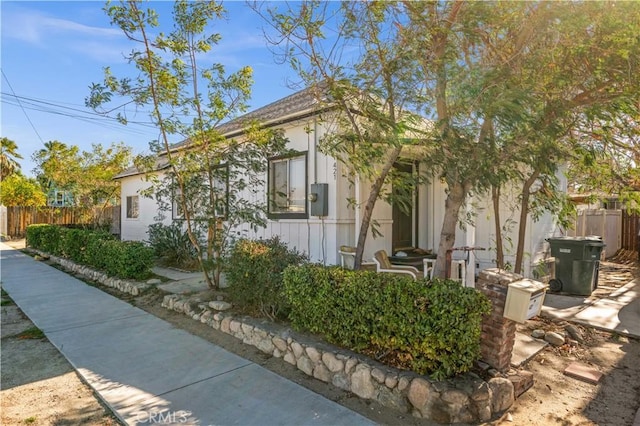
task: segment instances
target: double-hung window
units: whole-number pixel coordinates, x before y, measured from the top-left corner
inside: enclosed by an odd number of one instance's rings
[[[307,153],[296,153],[288,156],[275,157],[269,160],[268,191],[268,214],[270,218],[307,218]]]
[[[126,196],[126,218],[130,219],[139,217],[139,195],[133,196]]]
[[[206,220],[210,217],[214,217],[218,219],[226,219],[229,202],[229,165],[224,164],[212,167],[211,173],[202,172],[194,174],[185,180],[186,202],[190,211],[190,218],[194,220]],[[184,219],[184,212],[180,202],[183,193],[175,182],[174,184],[172,206],[172,217],[174,220],[179,219]]]

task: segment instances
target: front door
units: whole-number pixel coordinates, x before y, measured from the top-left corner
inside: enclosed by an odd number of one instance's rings
[[[393,185],[393,195],[396,200],[400,196],[409,202],[402,203],[394,201],[392,207],[392,217],[393,221],[392,230],[392,244],[393,254],[397,250],[404,248],[413,247],[413,236],[414,214],[413,216],[415,191],[413,186],[399,185]],[[396,163],[394,166],[395,172],[399,172],[403,174],[411,174],[413,171],[413,165],[409,163]]]

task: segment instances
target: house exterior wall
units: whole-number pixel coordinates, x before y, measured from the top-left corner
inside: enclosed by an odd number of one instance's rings
[[[362,205],[366,200],[372,183],[362,180],[352,183],[348,177],[348,169],[343,162],[318,152],[317,147],[323,136],[332,131],[331,125],[311,117],[281,126],[289,142],[287,148],[296,151],[307,153],[307,186],[316,183],[328,183],[328,214],[324,217],[310,216],[304,219],[291,219],[269,220],[266,227],[252,230],[248,224],[238,227],[241,236],[255,239],[279,236],[291,247],[307,253],[312,261],[328,265],[341,263],[338,252],[341,245],[356,246],[360,222],[359,213],[349,205],[348,199],[358,199]],[[457,229],[454,247],[468,246],[485,248],[486,250],[468,253],[467,285],[473,285],[473,279],[477,271],[495,266],[495,233],[491,200],[488,194],[471,199],[461,212],[462,218],[466,213],[475,214],[475,222]],[[437,251],[445,213],[446,187],[437,177],[418,188],[417,202],[414,208],[414,246]],[[140,217],[133,219],[126,217],[126,197],[139,194],[150,185],[142,175],[121,178],[122,226],[122,240],[146,240],[148,226],[156,222],[158,207],[155,199],[139,196]],[[531,276],[534,265],[547,256],[548,246],[544,239],[559,233],[553,217],[547,212],[536,223],[529,217],[525,239],[525,256],[524,275]],[[385,250],[391,254],[392,242],[393,209],[390,204],[379,199],[374,209],[372,220],[376,222],[382,237],[374,238],[372,232],[368,234],[363,257],[364,261],[370,261],[377,250]],[[517,232],[518,209],[510,207],[517,205],[517,187],[505,191],[501,214],[501,221],[511,223],[504,242],[507,262],[514,263]],[[267,177],[265,173],[263,187],[254,193],[248,191],[240,196],[265,204],[267,199]],[[467,252],[455,251],[452,259],[467,259]],[[171,212],[166,212],[163,223],[171,224]],[[560,175],[562,189],[566,188],[566,179]]]
[[[156,220],[159,210],[158,205],[155,198],[150,198],[140,195],[142,191],[150,187],[151,183],[146,181],[143,175],[137,175],[126,177],[121,179],[121,240],[145,241],[149,238],[147,233],[149,225],[157,222]],[[139,214],[137,218],[127,218],[126,197],[139,195]],[[171,212],[168,213],[163,221],[168,226],[171,222]]]

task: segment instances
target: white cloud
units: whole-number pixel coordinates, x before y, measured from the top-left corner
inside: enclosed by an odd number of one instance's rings
[[[68,20],[50,17],[44,15],[40,13],[24,9],[17,10],[3,10],[3,37],[11,38],[20,40],[34,44],[41,44],[51,41],[52,37],[59,36],[92,37],[104,39],[105,37],[110,38],[123,37],[120,30],[113,28],[91,26]]]

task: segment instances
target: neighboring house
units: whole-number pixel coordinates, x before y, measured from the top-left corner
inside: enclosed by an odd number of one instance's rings
[[[54,207],[70,207],[74,205],[74,199],[72,191],[66,190],[61,190],[55,188],[48,190],[47,197],[47,206]]]
[[[323,119],[311,90],[305,89],[220,126],[219,131],[228,138],[243,136],[243,124],[248,120],[258,120],[262,125],[282,129],[294,154],[270,159],[263,197],[266,205],[268,194],[274,202],[269,210],[267,227],[254,232],[247,227],[243,230],[252,238],[265,238],[278,235],[291,246],[306,252],[312,260],[328,264],[340,264],[338,249],[342,245],[352,246],[356,244],[360,223],[359,211],[350,207],[347,199],[354,199],[359,203],[366,200],[369,183],[361,182],[351,186],[346,176],[348,171],[343,163],[318,151],[320,139],[332,129]],[[375,238],[369,232],[363,259],[371,259],[377,250],[383,249],[391,254],[404,247],[417,247],[436,251],[444,218],[445,185],[436,178],[430,183],[421,186],[417,189],[411,213],[407,215],[397,207],[378,200],[371,220],[377,222],[383,237]],[[150,186],[144,174],[133,168],[115,176],[121,183],[122,211],[121,236],[123,240],[146,240],[148,226],[154,223],[159,209],[155,200],[141,196],[139,192]],[[455,247],[470,246],[492,249],[495,236],[490,200],[474,200],[468,203],[467,212],[478,214],[475,226],[467,225],[465,230],[458,230]],[[528,223],[525,250],[530,256],[525,261],[524,274],[530,275],[535,264],[546,256],[547,248],[544,239],[556,233],[556,226],[551,215],[544,215],[537,223]],[[467,268],[467,284],[472,285],[476,270],[494,266],[494,251],[471,252]],[[408,159],[397,167],[420,168],[420,164]],[[502,218],[518,217],[517,213],[505,207]],[[163,173],[167,165],[158,159],[155,173]],[[464,252],[453,252],[453,259],[462,259],[468,255]],[[515,244],[517,229],[516,225],[510,235]],[[163,221],[170,224],[172,213]],[[515,254],[505,259],[513,262]]]

